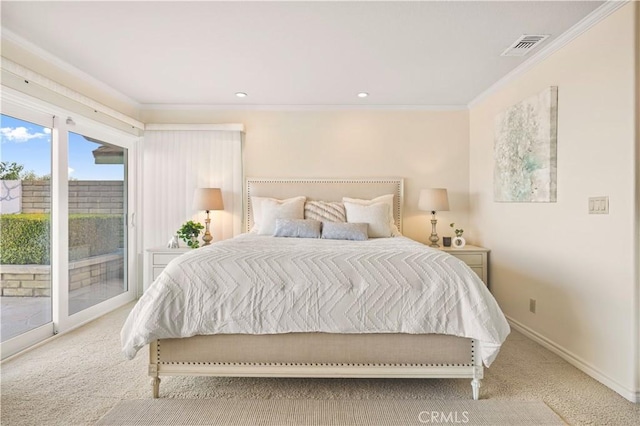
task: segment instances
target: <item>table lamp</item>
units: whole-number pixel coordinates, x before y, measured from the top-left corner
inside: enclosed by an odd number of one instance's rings
[[[436,215],[436,211],[448,211],[449,209],[447,190],[443,188],[433,188],[421,190],[418,205],[419,210],[426,211],[430,211],[432,215],[431,221],[432,227],[432,231],[429,239],[431,247],[440,247],[438,244],[439,238],[437,234],[436,227],[437,222]]]
[[[197,210],[205,210],[207,214],[205,222],[205,232],[203,238],[203,246],[210,245],[213,238],[210,232],[210,221],[209,212],[212,210],[224,210],[223,201],[220,188],[196,188],[194,195],[193,208]]]

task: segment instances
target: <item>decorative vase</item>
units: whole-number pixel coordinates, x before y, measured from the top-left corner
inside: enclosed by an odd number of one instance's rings
[[[466,241],[462,236],[458,236],[452,239],[452,246],[455,248],[462,248],[466,245]]]
[[[176,235],[170,239],[170,240],[167,245],[167,247],[172,249],[177,248],[179,248],[179,237]]]

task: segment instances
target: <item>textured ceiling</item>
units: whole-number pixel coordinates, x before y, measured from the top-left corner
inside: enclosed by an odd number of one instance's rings
[[[453,106],[465,105],[524,61],[527,57],[501,57],[500,53],[522,34],[551,34],[541,48],[566,31],[602,4],[595,1],[489,2],[153,2],[20,2],[2,1],[2,27],[108,85],[141,104],[232,105],[323,105]],[[362,100],[355,95],[362,90],[371,94]],[[234,94],[239,91],[249,93],[247,98],[239,99]]]

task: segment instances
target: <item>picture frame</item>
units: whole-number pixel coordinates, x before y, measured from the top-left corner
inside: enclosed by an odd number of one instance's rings
[[[557,202],[557,132],[558,110],[558,86],[552,86],[508,108],[495,116],[494,153],[494,202]]]

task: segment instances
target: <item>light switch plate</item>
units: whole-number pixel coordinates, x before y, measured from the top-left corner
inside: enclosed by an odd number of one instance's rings
[[[609,214],[609,201],[608,196],[600,196],[598,197],[589,197],[588,210],[589,214]]]

